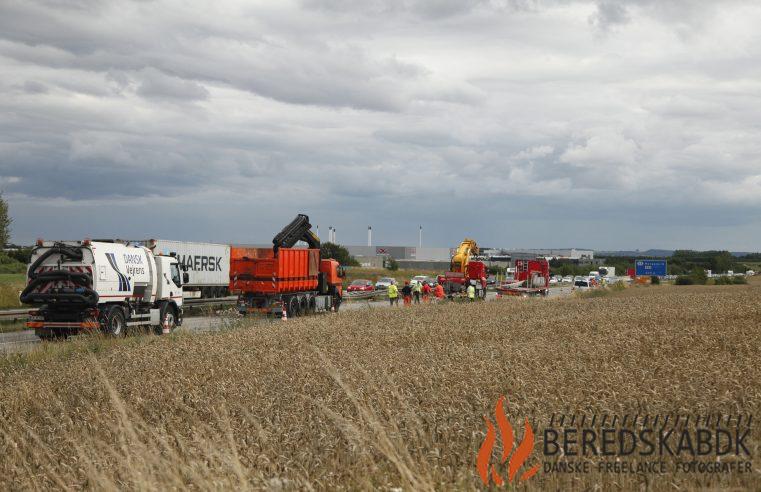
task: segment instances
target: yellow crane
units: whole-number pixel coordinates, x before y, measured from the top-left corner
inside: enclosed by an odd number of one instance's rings
[[[466,273],[468,265],[470,261],[470,257],[479,253],[479,249],[475,240],[467,238],[465,238],[461,243],[457,249],[451,260],[450,272]]]

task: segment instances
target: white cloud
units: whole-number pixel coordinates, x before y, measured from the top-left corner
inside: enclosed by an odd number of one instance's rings
[[[200,240],[236,236],[240,224],[221,220],[212,212],[275,224],[298,211],[310,211],[348,232],[357,224],[399,220],[399,230],[425,219],[439,231],[441,245],[456,241],[462,232],[451,224],[462,215],[485,242],[511,244],[512,232],[493,225],[493,220],[533,214],[537,244],[566,222],[598,220],[584,204],[591,195],[613,215],[623,203],[627,214],[646,214],[656,193],[660,205],[675,222],[701,220],[718,227],[732,220],[748,225],[761,211],[758,197],[761,137],[757,122],[761,84],[761,6],[752,1],[709,1],[509,0],[456,1],[376,0],[362,3],[327,0],[271,2],[198,2],[189,4],[166,0],[151,2],[5,2],[0,5],[0,184],[14,206],[16,236],[29,241],[55,225],[38,210],[64,201],[81,213],[69,215],[70,228],[85,234],[92,225],[85,211],[131,199],[165,203],[173,212],[151,214],[171,232],[178,209],[194,209]],[[588,244],[582,229],[566,231],[569,243]],[[464,213],[470,206],[484,211],[483,220]],[[761,241],[761,235],[742,234],[735,241]],[[209,202],[177,205],[191,195]],[[708,202],[714,213],[697,212]]]

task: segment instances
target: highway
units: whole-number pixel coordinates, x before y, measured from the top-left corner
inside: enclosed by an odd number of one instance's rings
[[[199,332],[219,330],[232,325],[241,319],[230,309],[214,315],[198,316],[186,316],[178,331],[194,331]],[[0,355],[4,354],[22,352],[30,350],[41,341],[34,334],[34,330],[25,330],[0,334]],[[388,299],[382,300],[357,300],[350,302],[344,302],[341,306],[341,310],[354,310],[370,308],[382,308],[389,307]],[[551,288],[549,297],[553,298],[571,295],[571,286]],[[230,299],[221,299],[203,303],[215,305],[225,301],[229,303]],[[487,292],[487,302],[496,299],[496,292]],[[195,302],[190,305],[197,305],[202,303]],[[262,317],[261,322],[267,322]]]

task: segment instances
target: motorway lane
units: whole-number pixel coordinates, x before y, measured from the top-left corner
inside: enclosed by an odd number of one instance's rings
[[[241,318],[235,314],[233,309],[228,309],[215,316],[193,317],[186,317],[179,331],[196,331],[201,332],[218,330],[232,327],[239,322]],[[24,330],[19,332],[0,333],[0,354],[27,351],[40,341],[34,334],[34,330]],[[346,311],[370,308],[378,308],[389,307],[388,299],[382,300],[354,301],[342,303],[341,309]],[[570,295],[572,291],[570,286],[564,287],[550,288],[549,298],[556,298]],[[487,292],[487,301],[496,300],[496,292]],[[272,321],[261,317],[262,323]]]

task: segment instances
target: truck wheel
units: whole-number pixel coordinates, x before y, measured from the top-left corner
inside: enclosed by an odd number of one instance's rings
[[[300,303],[299,310],[302,315],[307,315],[310,313],[309,306],[309,302],[307,298],[306,297],[302,297]]]
[[[341,304],[341,297],[333,297],[332,301],[333,303],[333,307],[335,308],[335,312],[338,312]]]
[[[126,322],[123,310],[119,306],[114,306],[107,311],[101,322],[101,326],[104,334],[114,337],[120,337],[125,335],[126,329]]]
[[[309,300],[309,313],[312,314],[316,313],[317,312],[317,308],[316,301],[315,297],[311,297]]]
[[[299,302],[297,298],[298,297],[292,297],[289,302],[288,307],[288,313],[293,317],[300,316]]]
[[[168,324],[170,333],[173,332],[177,325],[177,314],[174,306],[168,303],[163,303],[160,309],[160,325],[156,328],[156,333],[162,335],[165,321]]]

